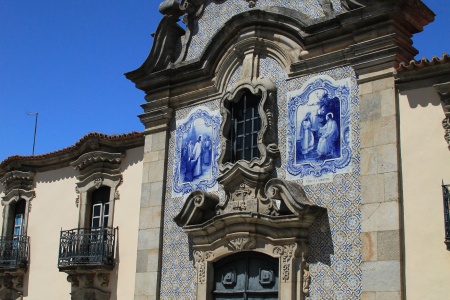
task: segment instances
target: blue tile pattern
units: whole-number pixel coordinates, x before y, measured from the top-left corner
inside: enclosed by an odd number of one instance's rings
[[[181,210],[188,194],[181,196],[172,196],[174,180],[174,159],[168,159],[167,164],[167,176],[165,206],[163,226],[163,248],[162,259],[161,282],[160,299],[195,299],[196,289],[196,270],[195,272],[192,250],[188,238],[181,228],[176,225],[173,219]],[[170,124],[170,129],[169,150],[168,157],[174,157],[175,153],[176,135],[176,120],[182,120],[187,118],[192,112],[205,107],[212,112],[219,112],[220,100],[218,99],[204,104],[193,106],[176,111],[175,119]],[[222,201],[225,197],[222,187],[219,186],[218,191],[212,192],[218,194]]]
[[[259,9],[265,7],[276,6],[288,8],[299,11],[312,18],[316,19],[324,16],[323,11],[318,0],[304,0],[300,1],[292,0],[257,0],[255,8],[249,8],[247,0],[229,0],[223,1],[209,0],[206,5],[202,16],[194,22],[193,35],[189,47],[186,60],[192,60],[200,57],[212,37],[223,27],[226,22],[236,15],[254,9]],[[340,0],[332,0],[333,6],[336,11],[341,11]]]

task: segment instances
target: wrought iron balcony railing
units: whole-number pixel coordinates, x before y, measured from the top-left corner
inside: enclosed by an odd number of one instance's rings
[[[29,236],[0,236],[0,270],[9,269],[28,269],[29,249]]]
[[[450,203],[450,185],[442,185],[443,194],[444,210],[445,233],[445,242],[447,245],[447,249],[450,250],[450,209],[449,211]]]
[[[61,231],[60,236],[60,241],[58,265],[59,269],[66,267],[86,266],[90,265],[99,266],[114,266],[114,255],[116,234],[117,228],[100,228],[96,229],[86,228],[78,228],[76,229]]]

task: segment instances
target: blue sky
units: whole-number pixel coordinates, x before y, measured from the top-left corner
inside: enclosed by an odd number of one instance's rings
[[[88,132],[100,132],[110,134],[144,130],[137,116],[142,112],[140,104],[144,103],[144,94],[122,75],[141,66],[149,52],[152,44],[151,34],[155,31],[161,16],[158,11],[160,1],[154,0],[20,0],[0,0],[0,125],[0,161],[12,155],[31,155],[33,142],[35,116],[27,116],[27,112],[39,112],[39,118],[35,154],[47,153],[72,145]],[[424,1],[437,15],[434,23],[427,26],[423,32],[414,37],[414,46],[421,51],[417,58],[439,56],[450,50],[450,41],[448,37],[450,8],[443,0]]]

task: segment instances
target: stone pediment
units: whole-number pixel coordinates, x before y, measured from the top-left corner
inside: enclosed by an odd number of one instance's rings
[[[226,227],[229,234],[236,226],[236,232],[242,231],[250,232],[255,224],[259,224],[259,231],[265,226],[270,227],[277,227],[308,228],[314,221],[317,215],[324,213],[326,209],[315,205],[308,200],[304,191],[300,184],[286,180],[276,179],[270,179],[265,186],[265,193],[267,197],[261,200],[257,200],[251,189],[246,189],[245,184],[233,194],[239,198],[228,198],[224,205],[219,205],[219,198],[215,195],[201,191],[195,191],[190,194],[180,212],[174,219],[178,226],[182,227],[187,231],[191,233],[198,231],[204,233],[205,237],[209,239],[216,234],[221,235],[220,231]],[[266,207],[266,212],[258,211],[258,207]],[[211,232],[216,233],[208,237]],[[268,233],[263,230],[265,235]]]

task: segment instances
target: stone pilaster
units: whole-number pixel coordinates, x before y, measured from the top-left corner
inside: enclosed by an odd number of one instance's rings
[[[398,121],[397,104],[393,74],[391,70],[374,74],[368,74],[360,79],[361,155],[361,172],[362,194],[361,206],[362,220],[362,232],[361,237],[363,245],[362,261],[362,299],[369,300],[374,299],[402,299],[403,285],[401,243],[402,238],[400,213],[401,205],[400,201],[399,170],[398,158],[399,154]]]
[[[163,218],[166,174],[166,160],[168,148],[168,140],[169,136],[166,125],[163,130],[149,131],[145,138],[141,198],[137,258],[136,268],[135,299],[142,300],[159,299],[162,242]]]

